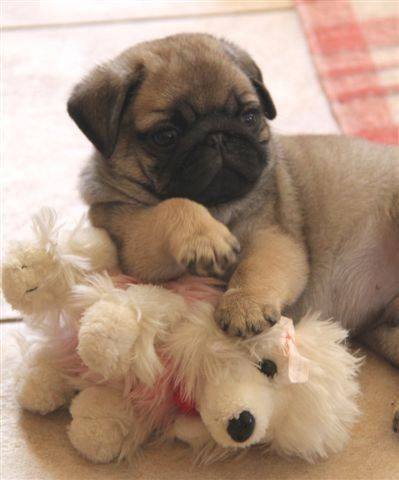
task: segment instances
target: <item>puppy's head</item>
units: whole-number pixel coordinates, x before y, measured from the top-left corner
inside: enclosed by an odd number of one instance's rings
[[[232,44],[207,35],[191,34],[174,36],[138,45],[124,52],[114,60],[97,68],[76,86],[68,102],[68,112],[103,157],[110,172],[120,178],[151,193],[161,200],[170,197],[187,197],[208,206],[224,203],[243,196],[252,189],[268,162],[266,145],[270,136],[266,120],[275,118],[276,112],[270,96],[263,83],[260,71],[249,55]]]

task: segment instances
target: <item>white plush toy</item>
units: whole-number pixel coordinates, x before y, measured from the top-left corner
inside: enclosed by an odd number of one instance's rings
[[[26,341],[22,363],[17,375],[17,395],[22,408],[44,414],[70,402],[72,420],[68,433],[72,443],[84,456],[95,462],[105,462],[129,456],[151,438],[181,439],[193,447],[198,459],[209,462],[254,444],[261,444],[282,454],[296,455],[311,461],[342,449],[357,415],[356,396],[358,392],[356,377],[360,361],[344,347],[346,332],[338,325],[309,316],[301,320],[294,330],[291,320],[284,318],[267,332],[248,340],[230,338],[218,329],[213,319],[213,308],[222,292],[216,282],[189,277],[160,286],[134,284],[135,280],[121,275],[113,277],[100,271],[115,273],[116,252],[105,232],[81,224],[70,233],[55,228],[55,215],[46,212],[35,219],[36,242],[15,245],[2,270],[4,296],[16,308],[28,316],[27,321],[41,335]]]
[[[76,333],[79,323],[81,312],[70,302],[71,290],[74,285],[84,282],[87,274],[107,270],[112,271],[117,268],[117,258],[116,249],[105,231],[84,226],[83,219],[74,229],[69,230],[57,224],[56,214],[53,210],[44,208],[32,219],[33,239],[13,243],[5,257],[1,277],[4,296],[14,309],[19,310],[24,316],[24,320],[32,330],[32,334],[23,343],[24,356],[16,376],[17,397],[20,404],[25,409],[45,414],[65,404],[75,392],[75,388],[64,379],[64,369],[60,365],[68,351],[76,345]]]

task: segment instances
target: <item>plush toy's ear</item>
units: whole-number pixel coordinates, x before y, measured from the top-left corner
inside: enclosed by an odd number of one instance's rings
[[[277,114],[275,106],[269,93],[264,84],[261,71],[249,54],[231,42],[221,39],[222,47],[229,56],[241,69],[250,79],[257,93],[262,105],[266,117],[270,120],[274,119]]]
[[[143,75],[143,64],[138,64],[133,67],[122,65],[117,60],[97,67],[74,88],[67,104],[68,113],[82,131],[104,157],[109,158],[114,150],[118,134],[120,122],[124,108],[134,89],[138,87]]]

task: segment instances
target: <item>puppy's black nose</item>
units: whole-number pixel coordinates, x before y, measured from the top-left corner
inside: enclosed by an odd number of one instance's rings
[[[238,418],[234,418],[230,420],[228,424],[227,431],[231,438],[236,442],[243,442],[247,440],[252,434],[254,430],[255,426],[255,419],[252,414],[248,411],[242,411]]]

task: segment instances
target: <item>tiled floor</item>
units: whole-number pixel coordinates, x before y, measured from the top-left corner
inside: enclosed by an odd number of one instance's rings
[[[161,18],[193,17],[241,12],[252,12],[291,8],[293,0],[193,0],[189,1],[183,0],[172,1],[160,0],[117,0],[109,1],[87,0],[83,2],[74,0],[67,1],[63,0],[28,1],[24,0],[6,0],[2,24],[9,29],[19,29],[27,27],[34,28],[41,26],[49,26],[82,23],[126,22],[132,20]]]

